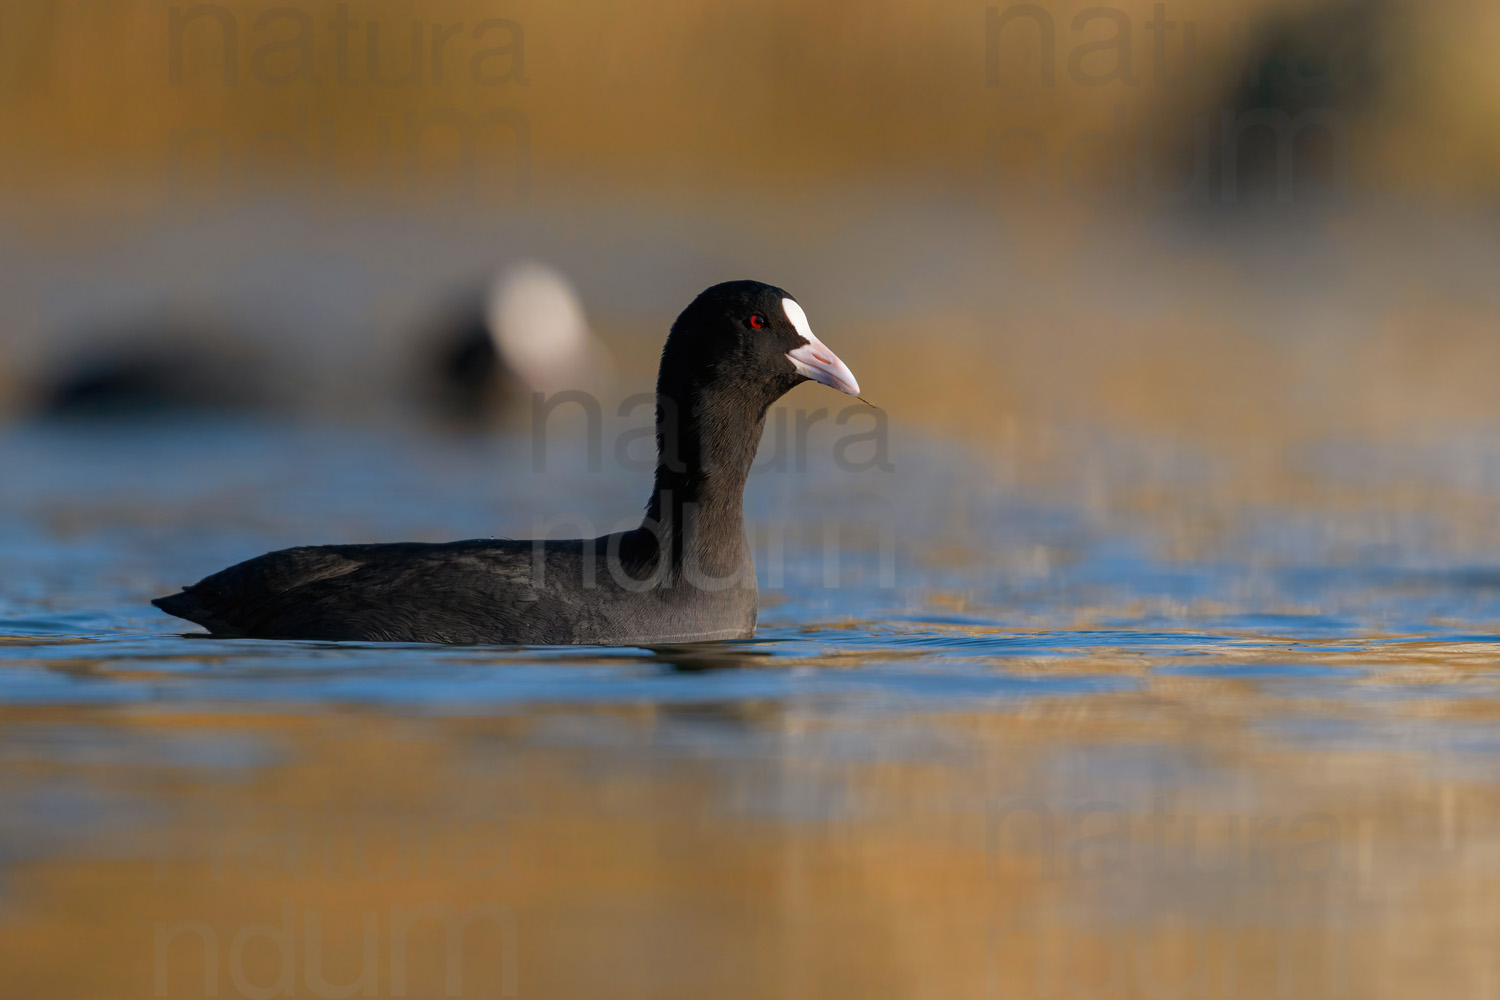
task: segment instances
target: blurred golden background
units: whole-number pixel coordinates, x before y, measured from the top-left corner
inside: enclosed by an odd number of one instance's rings
[[[1352,174],[1366,193],[1443,192],[1456,197],[1493,193],[1500,151],[1491,127],[1500,97],[1489,47],[1500,35],[1500,14],[1478,1],[1431,5],[1395,0],[1324,0],[1020,5],[880,3],[665,3],[645,10],[612,4],[444,3],[91,3],[30,0],[7,10],[3,43],[5,182],[15,200],[41,199],[60,210],[106,194],[120,207],[148,211],[186,131],[207,130],[237,159],[264,137],[323,131],[296,152],[333,170],[336,183],[318,193],[380,192],[377,129],[411,112],[516,110],[526,117],[537,194],[569,197],[579,184],[622,194],[714,195],[727,191],[880,184],[963,197],[1004,181],[985,169],[986,130],[1034,126],[1057,145],[1086,130],[1113,131],[1117,113],[1169,137],[1184,115],[1233,107],[1248,86],[1349,112]],[[292,192],[312,187],[311,163],[292,164],[284,146],[266,160],[263,182]]]
[[[173,321],[262,356],[287,407],[347,410],[398,395],[401,362],[444,297],[508,260],[541,255],[567,273],[630,377],[649,377],[654,340],[695,288],[729,274],[758,274],[808,299],[815,319],[873,370],[881,401],[905,418],[990,434],[1019,420],[1096,419],[1154,433],[1243,438],[1346,431],[1378,435],[1496,418],[1485,375],[1494,313],[1485,209],[1500,171],[1494,122],[1500,88],[1489,52],[1500,16],[1482,4],[1425,5],[1394,0],[1089,5],[867,4],[493,5],[454,0],[439,4],[191,4],[24,2],[7,11],[0,37],[0,135],[10,153],[0,165],[9,267],[5,400],[21,414],[70,346],[117,325]],[[912,352],[911,339],[937,337],[951,349]]]

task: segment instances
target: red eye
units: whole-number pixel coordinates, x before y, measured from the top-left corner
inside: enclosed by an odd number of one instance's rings
[[[764,327],[765,321],[761,315],[757,314],[751,314],[749,321],[753,329],[760,329]]]

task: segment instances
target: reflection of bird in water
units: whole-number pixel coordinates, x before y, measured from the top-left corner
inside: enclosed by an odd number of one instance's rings
[[[485,423],[537,392],[549,394],[571,389],[596,390],[609,371],[607,354],[590,333],[579,298],[565,276],[541,264],[524,263],[499,273],[490,284],[482,304],[472,305],[452,316],[438,339],[438,356],[431,370],[432,394],[438,409],[461,423]]]
[[[769,648],[761,649],[751,644],[741,643],[693,644],[673,646],[651,646],[651,661],[669,673],[702,673],[772,666],[772,653]]]
[[[150,417],[186,412],[233,412],[257,408],[266,402],[265,371],[249,357],[224,345],[223,339],[208,340],[201,332],[171,327],[153,330],[142,327],[123,336],[93,340],[53,366],[38,392],[34,408],[40,417],[73,419]]]

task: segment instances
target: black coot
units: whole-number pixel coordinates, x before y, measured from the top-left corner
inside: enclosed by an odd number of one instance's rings
[[[754,563],[743,531],[742,494],[768,409],[781,395],[808,378],[855,395],[859,386],[846,365],[814,336],[800,304],[780,288],[750,280],[715,285],[698,296],[673,325],[661,358],[657,387],[658,466],[644,521],[637,529],[591,539],[559,541],[476,540],[442,544],[391,544],[302,547],[270,553],[222,571],[153,604],[224,637],[462,643],[550,644],[569,643],[650,644],[750,637],[758,620]]]
[[[50,419],[106,419],[166,417],[190,413],[229,413],[259,409],[270,400],[268,380],[261,360],[234,346],[224,335],[209,329],[143,323],[113,337],[86,337],[86,346],[65,357],[42,381],[43,388],[35,402],[36,415]]]

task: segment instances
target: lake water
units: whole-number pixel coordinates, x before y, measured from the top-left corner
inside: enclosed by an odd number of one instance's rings
[[[1500,450],[1483,439],[1375,449],[1337,441],[1293,450],[1248,488],[1213,455],[1081,427],[1057,432],[1043,448],[892,433],[886,463],[834,461],[824,438],[754,475],[746,505],[763,585],[762,627],[754,641],[676,648],[461,648],[197,639],[146,602],[242,558],[295,543],[533,535],[539,516],[607,532],[642,508],[648,474],[612,457],[591,473],[581,443],[554,442],[541,473],[528,435],[457,437],[400,430],[211,422],[193,425],[15,427],[0,438],[0,964],[11,995],[32,997],[365,996],[1487,997],[1500,992],[1500,575]]]

